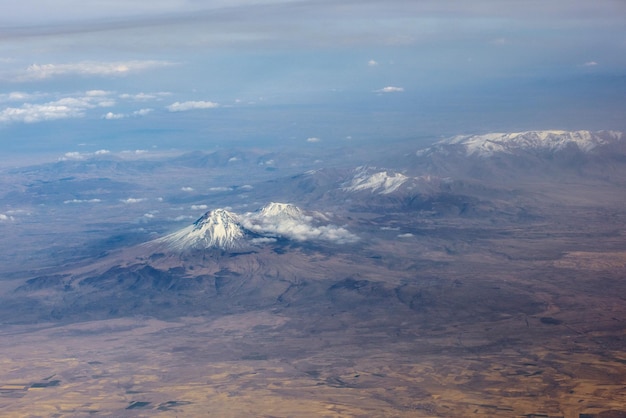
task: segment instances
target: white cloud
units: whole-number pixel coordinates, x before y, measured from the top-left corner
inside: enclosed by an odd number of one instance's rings
[[[166,107],[171,112],[177,112],[193,110],[200,109],[208,109],[220,107],[219,103],[212,102],[208,101],[187,101],[185,102],[176,102]]]
[[[111,94],[112,93],[107,91],[101,90],[90,90],[85,92],[85,95],[89,97],[102,97],[107,96]]]
[[[126,117],[126,115],[118,113],[115,113],[109,112],[103,116],[104,119],[109,120],[117,120],[122,119]]]
[[[134,111],[130,114],[118,113],[109,112],[103,116],[104,119],[111,120],[117,120],[130,117],[138,117],[145,116],[152,112],[154,110],[150,108],[144,108],[146,109],[141,109]]]
[[[66,204],[85,203],[97,203],[101,202],[101,199],[93,198],[95,199],[90,199],[86,200],[78,199],[66,200],[62,203]]]
[[[320,138],[316,137],[308,137],[306,141],[310,143],[316,143],[321,141]]]
[[[342,244],[356,242],[359,238],[344,228],[334,225],[318,225],[315,218],[303,214],[297,217],[281,216],[264,216],[257,212],[254,213],[246,213],[241,217],[243,226],[248,229],[261,235],[268,237],[283,237],[298,241],[304,241],[315,240],[330,241]]]
[[[380,93],[389,93],[404,92],[404,88],[402,87],[388,86],[381,89],[375,91],[375,92]]]
[[[331,225],[317,226],[293,220],[283,220],[274,222],[266,222],[256,227],[256,232],[274,235],[281,236],[298,241],[318,240],[331,241],[341,243],[355,242],[357,237],[342,227]]]
[[[132,115],[135,116],[144,116],[152,112],[154,110],[150,108],[143,108],[145,109],[140,109],[133,112]]]
[[[209,188],[209,191],[216,192],[221,192],[230,191],[233,189],[229,187],[219,186],[221,187],[213,187]]]
[[[52,102],[44,104],[31,104],[27,103],[18,108],[12,107],[6,108],[0,111],[0,122],[8,123],[13,122],[19,122],[32,123],[45,121],[72,118],[75,118],[84,116],[84,108],[80,107],[74,107],[56,102]]]
[[[163,97],[169,96],[172,94],[168,92],[146,93],[141,92],[136,94],[127,94],[127,93],[119,95],[120,98],[126,100],[131,100],[141,102],[149,101],[154,100],[162,100]]]
[[[0,213],[0,222],[14,221],[14,217],[12,216]]]
[[[10,101],[19,102],[23,102],[34,99],[39,98],[44,95],[41,93],[34,94],[30,93],[21,92],[15,91],[17,92],[12,92],[8,93],[0,94],[0,102],[12,102]]]
[[[250,241],[254,244],[257,245],[263,245],[273,243],[274,243],[278,240],[276,238],[266,237],[257,237],[259,238],[254,238]]]
[[[59,161],[76,160],[83,160],[95,156],[99,156],[106,155],[111,153],[110,151],[105,149],[101,149],[94,152],[95,153],[71,151],[73,152],[66,152],[63,156],[59,158]]]
[[[404,234],[400,234],[399,233],[398,238],[410,238],[414,236],[412,233],[406,233]]]
[[[379,64],[378,62],[372,59],[373,60],[369,60],[367,65],[371,67],[378,66]]]
[[[202,205],[192,205],[191,208],[193,210],[204,210],[208,209],[208,206],[204,204],[200,204]]]
[[[146,150],[136,149],[138,150],[125,150],[121,151],[121,154],[125,156],[128,155],[139,155],[148,153],[148,151]]]
[[[167,66],[174,65],[174,63],[166,61],[150,60],[133,60],[129,61],[106,62],[90,61],[85,61],[73,63],[57,64],[32,64],[21,74],[16,77],[16,81],[33,81],[47,79],[59,76],[77,75],[84,76],[111,76],[115,77],[124,76],[129,74]]]
[[[181,221],[186,220],[193,219],[195,218],[191,216],[187,216],[181,215],[174,218],[172,219],[175,221]]]
[[[193,192],[194,190],[194,188],[192,187],[182,187],[181,190],[187,192]]]
[[[589,67],[593,67],[599,65],[597,62],[593,61],[589,61],[584,64],[584,66]]]
[[[125,199],[120,199],[121,202],[127,204],[131,204],[138,203],[142,202],[146,200],[145,198],[131,198],[133,197]]]
[[[109,97],[107,92],[99,90],[92,90],[79,95],[62,98],[44,103],[24,103],[19,107],[8,107],[0,110],[0,123],[10,123],[14,122],[31,123],[54,120],[84,117],[87,110],[99,107],[109,107],[114,105],[115,101]],[[23,95],[24,98],[32,99],[36,97],[32,95]]]
[[[80,160],[84,159],[87,155],[79,152],[66,152],[63,157],[62,157],[58,160]]]

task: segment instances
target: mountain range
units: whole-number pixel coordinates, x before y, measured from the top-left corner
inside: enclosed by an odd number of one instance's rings
[[[599,147],[613,145],[622,141],[623,133],[615,131],[604,131],[592,132],[584,130],[578,131],[569,131],[549,130],[547,131],[532,131],[512,133],[494,133],[474,135],[461,135],[443,140],[425,149],[417,151],[417,155],[426,155],[434,153],[447,153],[459,150],[468,156],[489,157],[499,154],[515,154],[521,152],[561,152],[570,147],[586,153],[592,152]]]
[[[398,157],[394,167],[382,166],[385,160],[354,167],[323,168],[258,182],[246,189],[230,188],[211,196],[212,201],[238,205],[238,209],[224,206],[209,210],[191,224],[146,241],[138,246],[107,250],[97,264],[85,260],[91,268],[79,267],[68,272],[32,278],[19,292],[49,286],[55,289],[79,290],[86,279],[92,284],[100,274],[108,278],[113,270],[118,274],[127,266],[134,271],[150,268],[182,279],[197,276],[199,271],[226,277],[273,276],[298,276],[281,270],[308,272],[334,260],[348,256],[372,270],[384,260],[383,267],[398,272],[410,265],[414,249],[423,246],[457,252],[458,242],[448,242],[450,229],[456,229],[463,242],[470,232],[482,236],[494,228],[507,228],[513,225],[528,227],[560,218],[560,211],[595,204],[580,196],[581,191],[603,197],[602,203],[610,206],[621,199],[614,191],[623,187],[619,176],[607,177],[606,166],[616,173],[625,172],[626,159],[618,153],[609,154],[603,167],[595,163],[604,155],[601,150],[607,147],[614,149],[624,142],[619,132],[592,132],[533,131],[522,133],[461,136],[440,141],[429,147]],[[241,200],[256,201],[266,199],[271,202],[250,213]],[[275,198],[285,198],[299,204],[274,202]],[[37,184],[38,193],[45,194],[46,184]],[[281,260],[270,263],[262,260],[270,255]],[[581,166],[593,171],[591,175],[582,175]],[[561,163],[555,164],[555,155],[560,155]],[[549,151],[551,156],[535,152]],[[205,262],[212,267],[199,268]],[[240,266],[257,266],[248,270]],[[116,282],[104,281],[114,287]],[[573,146],[577,155],[570,154]],[[130,260],[143,260],[138,264]]]

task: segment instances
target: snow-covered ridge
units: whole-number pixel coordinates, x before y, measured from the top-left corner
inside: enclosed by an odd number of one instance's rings
[[[369,191],[375,194],[384,195],[391,194],[399,190],[401,187],[408,190],[413,190],[418,189],[425,190],[438,184],[446,180],[428,175],[416,177],[410,177],[404,174],[388,170],[384,170],[368,167],[358,167],[352,179],[343,184],[342,190],[350,192]]]
[[[297,241],[319,240],[340,243],[355,242],[358,238],[344,228],[329,224],[321,224],[327,219],[314,213],[308,214],[293,204],[272,202],[255,212],[251,212],[240,215],[228,211],[224,209],[216,209],[205,214],[191,225],[171,234],[156,240],[175,250],[182,251],[189,249],[203,249],[216,248],[228,250],[275,241],[280,238]]]
[[[373,193],[386,194],[392,193],[405,183],[410,178],[400,173],[390,173],[387,171],[383,171],[372,173],[365,169],[361,169],[357,173],[346,187],[343,190],[352,191],[371,190]]]
[[[557,151],[573,146],[584,152],[588,152],[599,146],[604,145],[621,140],[623,135],[621,132],[611,131],[604,131],[592,132],[585,130],[573,131],[547,130],[545,131],[532,131],[512,133],[493,133],[478,135],[462,135],[440,141],[432,147],[417,152],[418,156],[424,155],[436,150],[442,151],[451,146],[459,146],[463,148],[466,154],[472,156],[487,157],[499,153],[511,154],[519,150],[534,150]]]

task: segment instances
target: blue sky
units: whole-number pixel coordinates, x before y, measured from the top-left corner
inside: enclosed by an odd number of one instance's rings
[[[117,148],[154,146],[207,149],[219,143],[324,145],[363,140],[390,140],[422,135],[450,135],[455,133],[536,129],[626,129],[626,3],[622,1],[400,1],[258,1],[128,0],[122,1],[26,0],[4,4],[0,18],[0,140],[2,149],[53,150],[88,143],[94,147]],[[306,139],[319,138],[314,144]]]

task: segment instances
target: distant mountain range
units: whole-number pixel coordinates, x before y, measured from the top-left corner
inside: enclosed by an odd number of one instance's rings
[[[493,217],[496,212],[508,217],[530,216],[528,211],[518,199],[523,193],[511,187],[521,182],[541,180],[545,185],[579,176],[586,180],[615,178],[619,181],[626,165],[618,162],[625,154],[618,152],[625,143],[623,133],[612,131],[566,131],[550,130],[513,133],[495,133],[457,136],[439,141],[429,147],[415,151],[411,158],[397,159],[391,167],[365,165],[352,168],[324,168],[260,184],[257,188],[270,199],[278,195],[315,208],[318,212],[306,212],[292,204],[272,203],[254,213],[238,214],[218,209],[206,214],[192,225],[161,239],[174,249],[197,248],[242,248],[283,239],[297,241],[356,242],[357,236],[345,228],[323,223],[329,222],[319,210],[332,207],[342,212],[344,217],[355,211],[388,214],[419,211],[424,216],[439,216]],[[606,164],[607,159],[617,160],[617,164]]]
[[[448,153],[461,150],[466,156],[489,157],[499,154],[515,154],[521,152],[540,151],[559,152],[571,147],[583,152],[590,152],[598,147],[617,143],[623,139],[623,133],[614,131],[604,131],[592,132],[584,130],[576,131],[568,131],[548,130],[546,131],[531,131],[515,133],[493,133],[478,135],[461,135],[443,140],[426,149],[417,151],[418,157],[435,153]]]

